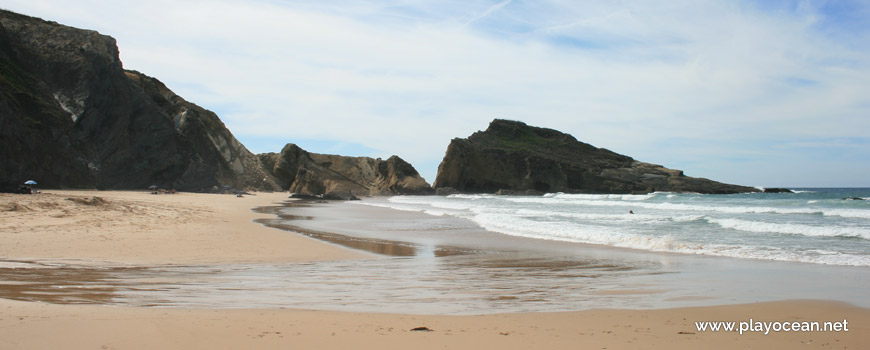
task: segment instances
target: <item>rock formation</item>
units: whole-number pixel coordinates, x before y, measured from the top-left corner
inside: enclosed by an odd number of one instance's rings
[[[82,30],[6,11],[0,9],[0,160],[0,191],[12,191],[27,179],[37,179],[41,188],[74,188],[143,189],[153,185],[191,191],[200,191],[228,185],[239,189],[290,190],[312,194],[379,194],[424,193],[432,189],[410,165],[397,157],[381,160],[312,154],[291,145],[279,154],[254,155],[232,135],[216,114],[187,101],[171,91],[157,79],[123,68],[115,40],[94,31]]]
[[[42,187],[141,188],[156,185],[186,190],[198,190],[222,184],[243,187],[277,188],[274,182],[263,174],[256,157],[235,139],[216,115],[177,96],[157,80],[136,72],[123,70],[114,39],[96,32],[77,29],[5,11],[0,11],[0,126],[0,155],[4,160],[0,166],[0,182],[16,182],[31,178],[38,179]]]
[[[287,144],[280,153],[259,154],[260,160],[266,170],[279,181],[279,186],[297,194],[308,195],[324,194],[346,198],[357,196],[389,195],[396,194],[427,194],[432,192],[431,188],[412,166],[397,156],[393,156],[386,160],[363,157],[350,157],[312,153],[306,151],[294,144]]]
[[[721,183],[706,179],[685,176],[682,171],[644,162],[578,141],[572,136],[555,130],[529,126],[521,122],[495,119],[485,131],[477,132],[466,139],[457,138],[452,140],[440,165],[434,187],[438,193],[464,192],[481,193],[526,194],[553,192],[578,193],[646,193],[658,191],[712,193],[719,194],[747,192],[758,192],[755,188]]]

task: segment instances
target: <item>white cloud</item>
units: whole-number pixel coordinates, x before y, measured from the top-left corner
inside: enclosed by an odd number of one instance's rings
[[[769,138],[787,140],[865,137],[870,127],[870,101],[865,92],[870,83],[868,50],[852,44],[867,31],[841,39],[824,30],[833,17],[812,6],[789,10],[760,8],[763,3],[721,1],[625,2],[440,2],[408,1],[354,2],[234,1],[80,1],[73,7],[64,2],[47,0],[2,1],[1,7],[79,27],[95,29],[118,39],[124,66],[159,78],[184,98],[216,111],[238,138],[258,152],[278,150],[256,148],[257,138],[318,139],[357,144],[384,152],[375,156],[397,154],[411,162],[431,181],[449,140],[484,128],[492,118],[511,118],[572,133],[581,140],[666,166],[682,165],[680,149],[656,148],[672,138],[702,141],[710,159],[697,167],[711,173],[686,172],[717,179],[718,158],[730,153],[757,154],[755,160],[774,162],[767,153],[738,148]],[[728,180],[742,182],[739,175]]]

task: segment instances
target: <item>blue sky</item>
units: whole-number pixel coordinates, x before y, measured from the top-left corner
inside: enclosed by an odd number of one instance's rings
[[[567,132],[583,141],[645,161],[683,170],[689,175],[754,186],[870,186],[870,3],[863,1],[367,1],[212,0],[208,1],[92,1],[0,0],[0,7],[81,28],[93,29],[117,38],[124,66],[158,78],[182,97],[216,112],[239,140],[255,153],[277,151],[289,141],[315,152],[386,158],[395,153],[413,164],[431,183],[450,140],[485,128],[493,118],[507,118]]]

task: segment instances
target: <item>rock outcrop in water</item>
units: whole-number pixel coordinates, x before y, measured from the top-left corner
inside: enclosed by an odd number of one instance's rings
[[[430,194],[432,190],[430,186],[411,165],[397,156],[393,156],[386,160],[363,157],[351,157],[311,153],[304,150],[294,144],[287,144],[280,153],[259,154],[260,160],[267,171],[279,181],[279,186],[295,193],[306,195],[324,194],[346,198],[362,196],[403,194]]]
[[[115,40],[94,31],[82,30],[6,11],[0,10],[0,166],[0,191],[13,191],[26,179],[37,179],[42,188],[74,188],[141,189],[153,185],[191,191],[200,191],[228,185],[239,189],[290,190],[312,194],[378,194],[423,193],[431,189],[409,164],[394,156],[386,161],[372,159],[311,154],[290,145],[280,154],[255,155],[237,140],[214,113],[185,100],[171,91],[157,79],[123,68]]]
[[[485,131],[476,132],[466,139],[457,138],[452,140],[440,165],[434,187],[440,193],[463,192],[480,193],[527,194],[550,192],[583,193],[647,193],[657,191],[712,193],[717,194],[757,192],[756,188],[726,184],[706,179],[685,176],[682,171],[644,162],[578,141],[573,136],[555,130],[529,126],[521,122],[495,119]]]

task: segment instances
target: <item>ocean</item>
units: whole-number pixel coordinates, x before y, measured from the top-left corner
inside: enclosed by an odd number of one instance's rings
[[[487,230],[508,235],[544,240],[564,241],[650,251],[835,265],[870,266],[870,188],[801,188],[792,193],[752,193],[728,195],[659,192],[642,195],[612,195],[550,193],[543,196],[509,196],[460,194],[448,196],[395,196],[385,201],[365,202],[361,204],[389,207],[401,210],[419,211],[436,216],[453,216],[470,220]]]

